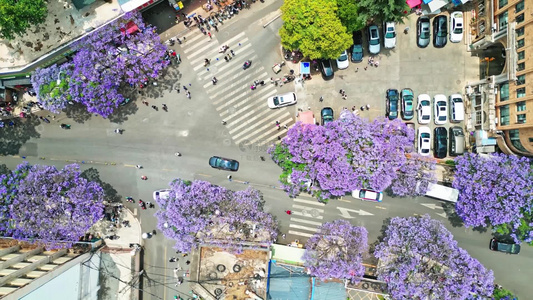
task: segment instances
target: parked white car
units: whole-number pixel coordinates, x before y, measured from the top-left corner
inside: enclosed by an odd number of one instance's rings
[[[352,197],[362,200],[367,201],[382,202],[383,198],[383,194],[382,192],[378,192],[371,190],[366,189],[362,189],[360,190],[353,190],[352,193]]]
[[[389,49],[393,49],[396,45],[396,39],[395,22],[386,22],[384,25],[384,48]]]
[[[292,93],[287,93],[282,95],[278,95],[271,97],[268,98],[267,103],[268,107],[272,109],[278,108],[295,104],[297,103],[297,98],[295,93],[291,92]]]
[[[430,127],[422,126],[418,128],[418,137],[417,142],[418,140],[418,153],[423,156],[429,156],[430,154],[431,134],[431,130],[428,128]]]
[[[447,100],[445,95],[439,94],[434,96],[434,121],[436,125],[442,125],[446,124],[447,120],[448,113],[447,110]]]
[[[430,122],[431,118],[431,99],[429,95],[427,94],[420,94],[417,99],[417,105],[418,123],[421,124],[427,124]]]
[[[449,98],[449,106],[450,122],[459,122],[464,121],[465,112],[464,105],[461,94],[451,94]]]
[[[165,200],[169,198],[170,189],[163,189],[161,190],[157,190],[153,192],[153,197],[154,201],[157,201],[158,198],[165,199]]]
[[[463,25],[463,13],[458,11],[454,12],[450,15],[449,28],[450,41],[456,43],[461,42],[463,35],[464,26]]]
[[[342,54],[336,60],[337,65],[338,69],[345,69],[349,67],[349,59],[347,51],[346,50],[342,52]]]

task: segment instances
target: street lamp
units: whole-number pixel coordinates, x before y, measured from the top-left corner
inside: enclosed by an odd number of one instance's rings
[[[58,77],[56,83],[57,81],[57,85],[60,85],[61,83],[61,73],[65,73],[62,71],[61,70],[58,74]]]

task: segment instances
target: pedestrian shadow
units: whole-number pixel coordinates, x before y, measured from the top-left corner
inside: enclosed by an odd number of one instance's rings
[[[99,171],[95,168],[92,167],[86,170],[81,173],[81,177],[85,178],[86,180],[98,183],[103,189],[105,194],[104,199],[110,203],[121,203],[122,197],[118,193],[113,187],[112,185],[102,181],[100,178]]]

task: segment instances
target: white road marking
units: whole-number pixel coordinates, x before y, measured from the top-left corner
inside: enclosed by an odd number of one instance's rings
[[[297,218],[290,218],[290,220],[295,222],[304,223],[312,225],[321,226],[322,224],[321,222],[317,222],[303,219]]]
[[[305,230],[313,232],[317,232],[318,230],[318,228],[308,227],[295,224],[289,224],[289,225],[290,228],[294,228],[302,230]]]
[[[313,234],[304,233],[302,232],[289,230],[288,233],[288,234],[302,236],[309,238],[313,236]]]

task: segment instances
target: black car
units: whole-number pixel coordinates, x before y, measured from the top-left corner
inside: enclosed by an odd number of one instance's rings
[[[398,99],[399,93],[398,95],[398,90],[394,89],[388,89],[386,93],[386,115],[389,119],[390,120],[396,119],[398,116]]]
[[[428,46],[430,42],[430,21],[429,17],[425,16],[422,16],[418,18],[417,23],[417,46],[421,48],[424,48]]]
[[[329,107],[326,107],[321,110],[321,122],[322,126],[333,121],[334,119],[334,114],[333,109]]]
[[[438,48],[442,48],[446,45],[447,41],[448,30],[447,17],[443,15],[438,15],[440,16],[435,17],[433,21],[433,43],[434,47]]]
[[[498,251],[511,254],[518,254],[520,251],[520,245],[518,244],[499,241],[494,238],[490,240],[489,248],[494,251]]]
[[[441,159],[446,157],[447,155],[447,148],[448,134],[446,128],[442,127],[436,127],[434,130],[434,136],[433,134],[434,140],[433,149],[435,158],[439,158]]]
[[[334,73],[331,62],[329,59],[324,59],[320,61],[320,65],[322,74],[325,79],[330,79],[334,77]]]
[[[355,31],[353,34],[353,45],[351,51],[351,61],[354,62],[362,62],[364,56],[363,49],[363,36],[362,31]]]
[[[231,159],[224,158],[216,156],[214,156],[209,159],[209,165],[214,168],[222,170],[235,171],[239,170],[239,162],[235,160]]]

